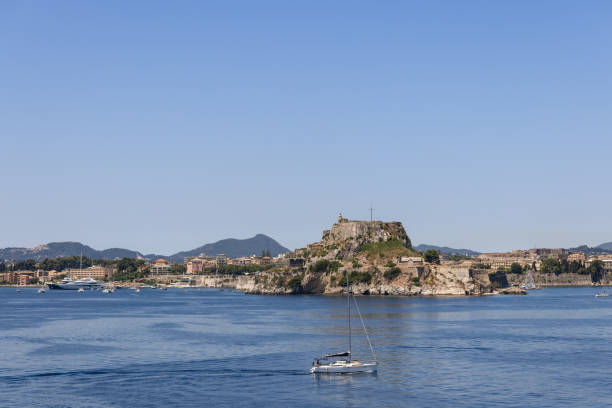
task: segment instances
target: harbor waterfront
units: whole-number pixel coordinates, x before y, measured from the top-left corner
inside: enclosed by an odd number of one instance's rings
[[[612,400],[608,364],[612,357],[612,298],[595,298],[598,288],[546,288],[521,296],[434,298],[412,297],[360,297],[359,306],[378,356],[378,374],[323,376],[309,373],[312,359],[322,351],[346,349],[346,298],[330,296],[252,296],[228,289],[119,290],[108,295],[98,291],[51,291],[41,296],[34,288],[0,288],[0,407],[65,407],[322,406],[486,407],[496,405],[531,407],[606,406]],[[357,335],[360,328],[354,325],[353,351],[366,356],[369,350],[366,340]]]

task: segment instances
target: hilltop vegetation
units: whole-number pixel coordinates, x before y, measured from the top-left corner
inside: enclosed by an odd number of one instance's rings
[[[368,243],[364,245],[358,253],[358,255],[364,255],[368,260],[372,260],[376,258],[396,258],[404,256],[420,256],[419,253],[410,248],[406,247],[401,241],[395,240],[390,240],[384,242]]]

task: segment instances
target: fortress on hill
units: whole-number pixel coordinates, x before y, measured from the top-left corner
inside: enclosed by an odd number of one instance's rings
[[[332,229],[323,231],[322,239],[320,243],[323,247],[344,244],[353,241],[361,246],[367,243],[374,243],[395,240],[401,242],[406,248],[411,248],[411,242],[402,225],[400,222],[364,221],[350,220],[345,218],[340,214],[336,223],[332,225]]]

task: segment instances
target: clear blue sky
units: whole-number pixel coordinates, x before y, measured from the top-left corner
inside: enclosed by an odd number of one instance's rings
[[[612,241],[612,3],[605,1],[276,1],[163,1],[0,1],[0,184],[0,246],[32,246],[50,241],[75,240],[100,249],[114,246],[166,254],[229,237],[244,238],[264,232],[292,249],[318,240],[340,212],[352,219],[366,219],[372,202],[378,219],[402,221],[414,243],[429,243],[484,250],[568,246]]]

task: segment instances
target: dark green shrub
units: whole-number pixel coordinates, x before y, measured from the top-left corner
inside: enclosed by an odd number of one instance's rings
[[[425,251],[424,255],[423,255],[425,262],[439,264],[440,262],[439,252],[433,249],[428,249],[430,250]]]
[[[287,287],[288,287],[294,290],[301,287],[301,285],[302,277],[298,275],[294,276],[287,282]]]
[[[493,287],[497,289],[502,288],[507,288],[509,285],[507,279],[506,273],[502,270],[497,270],[499,271],[492,273],[491,271],[489,274],[489,280],[490,280]]]
[[[395,266],[388,270],[384,272],[384,278],[388,281],[392,281],[396,278],[401,274],[401,269]]]
[[[328,260],[323,259],[318,261],[314,264],[310,266],[310,270],[315,273],[319,273],[328,271],[330,265],[330,261]]]
[[[349,276],[349,280],[350,284],[363,283],[370,283],[372,279],[372,274],[368,272],[366,272],[352,271],[350,275]],[[343,276],[339,283],[340,286],[346,286],[346,277],[344,274]]]

